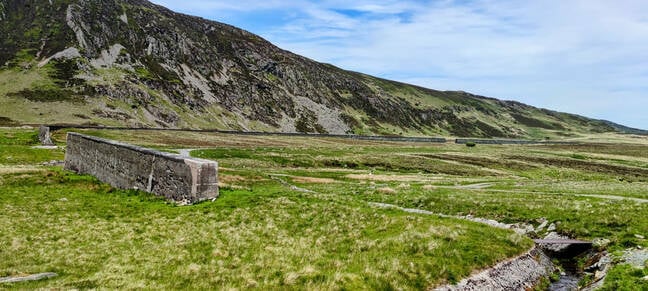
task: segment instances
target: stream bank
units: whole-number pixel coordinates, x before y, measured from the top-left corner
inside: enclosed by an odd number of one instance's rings
[[[515,258],[505,261],[462,280],[458,283],[453,285],[445,285],[434,289],[435,291],[464,290],[526,290],[535,287],[542,279],[550,276],[556,269],[551,260],[539,247],[533,247],[531,250]]]
[[[434,288],[433,290],[526,290],[538,287],[553,291],[579,290],[579,283],[584,276],[589,274],[593,280],[591,285],[582,290],[592,290],[601,284],[611,265],[610,256],[605,252],[595,251],[600,248],[604,248],[605,240],[595,241],[591,244],[565,244],[555,243],[537,244],[527,252],[519,256],[500,263],[492,267],[476,273],[454,285],[446,285]],[[392,204],[369,202],[371,206],[382,208],[392,208],[411,213],[442,216],[468,220],[499,228],[510,229],[516,232],[530,237],[544,234],[543,239],[548,240],[570,240],[570,238],[556,233],[554,223],[550,223],[545,219],[538,219],[540,224],[536,227],[527,223],[506,224],[494,220],[469,216],[455,216],[436,213],[425,210],[410,208],[405,208]]]

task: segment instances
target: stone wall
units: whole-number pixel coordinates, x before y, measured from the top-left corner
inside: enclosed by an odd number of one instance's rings
[[[497,144],[501,145],[508,144],[549,144],[556,145],[554,144],[563,145],[573,145],[579,143],[573,142],[551,141],[520,140],[508,139],[484,139],[462,138],[457,138],[455,141],[456,144],[464,144],[468,143],[483,144]]]
[[[51,139],[50,127],[42,125],[39,128],[39,140],[43,146],[53,146],[55,145]]]
[[[548,256],[535,246],[529,251],[518,257],[502,262],[491,268],[472,275],[468,278],[465,278],[455,285],[447,285],[435,288],[434,291],[480,290],[532,290],[535,285],[544,277],[548,277],[551,273],[555,271],[555,267]]]
[[[178,155],[166,153],[118,142],[71,132],[67,136],[67,145],[65,159],[65,169],[74,171],[78,173],[93,175],[102,181],[120,189],[137,189],[149,192],[182,203],[193,203],[218,197],[217,171],[218,167],[216,162],[202,159],[182,157]]]

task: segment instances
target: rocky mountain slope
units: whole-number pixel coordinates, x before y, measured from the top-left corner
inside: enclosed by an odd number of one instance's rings
[[[621,130],[605,122],[574,115],[536,108],[516,102],[493,99],[462,92],[438,91],[377,78],[319,63],[281,49],[251,33],[225,24],[177,13],[143,0],[0,0],[0,109],[0,124],[33,123],[69,123],[137,126],[233,129],[238,130],[403,135],[445,135],[487,137],[526,137],[537,138],[567,136],[596,132],[613,132]]]

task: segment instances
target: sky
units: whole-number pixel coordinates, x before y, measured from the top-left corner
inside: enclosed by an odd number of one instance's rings
[[[404,0],[397,1],[295,0],[235,1],[205,0],[153,0],[152,2],[176,11],[230,24],[257,34],[282,48],[318,61],[332,64],[345,69],[440,90],[460,90],[505,100],[515,100],[534,106],[608,120],[636,128],[648,129],[648,0],[544,0],[530,1],[508,0],[444,0],[426,1]]]

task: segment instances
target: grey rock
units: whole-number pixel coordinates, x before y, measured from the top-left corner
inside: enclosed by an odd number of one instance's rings
[[[608,246],[611,242],[609,239],[601,238],[594,238],[592,242],[593,247],[598,248],[603,248]]]
[[[622,258],[623,262],[637,268],[643,269],[646,265],[648,262],[648,250],[636,249],[628,249],[623,252]]]
[[[540,218],[541,224],[537,226],[539,227],[536,227],[535,232],[538,233],[539,233],[547,226],[548,222],[545,218],[542,218],[541,220]]]
[[[0,277],[0,283],[13,283],[29,281],[34,281],[46,279],[54,277],[58,276],[57,275],[56,273],[48,272],[46,273],[42,273],[25,276],[16,276],[4,277]]]
[[[594,282],[588,286],[584,287],[582,290],[586,291],[597,290],[603,286],[607,274],[611,268],[612,264],[612,258],[610,254],[606,252],[604,252],[602,257],[593,265],[586,269],[594,272]]]

